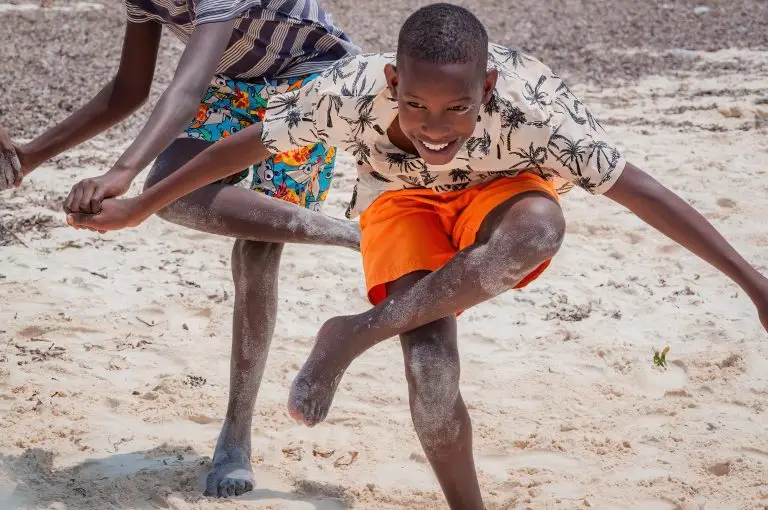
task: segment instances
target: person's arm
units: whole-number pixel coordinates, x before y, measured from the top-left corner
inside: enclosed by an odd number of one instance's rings
[[[21,164],[23,174],[28,174],[44,162],[97,135],[123,120],[141,106],[148,98],[153,78],[156,60],[161,34],[161,25],[154,23],[138,23],[128,22],[126,27],[120,62],[116,75],[88,102],[62,121],[25,145],[14,144],[4,130],[0,127],[0,150],[5,153],[15,152]],[[15,185],[21,184],[20,179]]]
[[[102,208],[100,214],[80,213],[70,213],[67,217],[68,224],[75,227],[101,231],[115,230],[137,226],[146,219],[180,198],[197,189],[231,175],[254,164],[261,162],[272,154],[264,145],[261,139],[262,131],[262,124],[253,124],[245,129],[212,145],[200,153],[190,161],[137,197],[126,199],[107,199],[102,202]]]
[[[179,135],[193,118],[198,109],[200,101],[211,81],[223,53],[230,39],[236,19],[222,22],[202,24],[196,27],[180,60],[171,83],[161,96],[150,117],[138,136],[107,173],[100,177],[84,180],[74,186],[65,203],[65,211],[99,213],[102,199],[123,194],[135,177]],[[121,193],[114,193],[110,186],[113,181],[127,183]]]
[[[550,100],[548,107],[554,118],[549,122],[550,135],[547,147],[548,152],[542,173],[554,174],[595,195],[603,194],[633,212],[645,222],[715,267],[733,280],[748,294],[758,309],[763,326],[768,330],[768,280],[742,258],[701,214],[646,173],[626,161],[621,152],[609,138],[597,119],[580,99],[576,97],[560,78],[553,75],[547,67],[540,66],[543,76],[541,93]],[[532,63],[528,68],[536,68]]]
[[[234,174],[275,154],[319,142],[328,146],[343,143],[354,137],[348,125],[334,108],[326,109],[331,99],[318,97],[319,92],[325,89],[322,76],[300,88],[270,97],[266,115],[261,123],[254,124],[210,146],[180,168],[135,198],[125,199],[107,199],[102,202],[100,212],[96,214],[77,212],[68,214],[67,223],[74,227],[102,231],[115,230],[137,226],[146,219],[190,192]],[[323,108],[323,115],[317,115],[317,108]],[[322,117],[322,122],[318,123],[318,117]]]
[[[628,162],[623,171],[612,187],[605,192],[605,196],[630,210],[646,223],[693,253],[719,270],[741,287],[757,306],[763,324],[768,330],[768,280],[746,261],[700,213],[678,196],[658,182],[645,172]]]

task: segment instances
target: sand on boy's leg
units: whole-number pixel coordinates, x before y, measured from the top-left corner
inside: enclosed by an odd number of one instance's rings
[[[543,262],[550,259],[557,252],[564,237],[565,223],[560,207],[552,197],[541,192],[528,192],[513,197],[499,206],[485,219],[474,244],[459,253],[439,269],[421,279],[409,288],[391,295],[371,309],[358,315],[335,317],[329,320],[321,327],[309,357],[293,382],[289,399],[289,411],[294,418],[310,426],[317,424],[327,416],[337,386],[345,370],[356,357],[381,341],[467,309],[513,288]]]
[[[276,322],[278,274],[283,245],[276,243],[261,243],[237,239],[234,244],[232,255],[232,271],[235,289],[229,399],[224,423],[216,446],[212,469],[207,479],[205,492],[209,495],[228,496],[239,495],[253,489],[254,482],[251,464],[251,422],[256,399],[264,371],[270,345]]]
[[[333,218],[245,189],[223,184],[212,184],[196,191],[171,205],[159,214],[164,219],[195,230],[238,238],[233,247],[232,262],[235,296],[229,401],[225,420],[215,450],[212,470],[207,479],[206,494],[224,497],[239,495],[253,489],[254,480],[250,461],[252,416],[276,320],[278,271],[283,242],[300,242],[344,246],[357,249],[359,245],[359,229],[356,223]],[[200,140],[181,139],[175,142],[157,159],[144,187],[151,187],[210,145]]]
[[[400,335],[409,393],[409,401],[412,421],[423,450],[436,476],[450,507],[470,510],[484,508],[473,457],[471,420],[459,389],[460,373],[456,316],[449,316]],[[430,272],[414,272],[387,285],[388,293],[404,292]]]

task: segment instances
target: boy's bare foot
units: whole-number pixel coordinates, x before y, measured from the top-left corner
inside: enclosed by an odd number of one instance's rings
[[[205,495],[224,498],[238,496],[254,489],[254,479],[250,459],[250,449],[240,445],[220,441],[217,445],[213,460],[212,469],[207,478]]]
[[[314,346],[307,360],[293,382],[289,397],[288,407],[290,415],[295,419],[311,427],[324,420],[328,413],[338,385],[345,371],[355,356],[355,352],[350,348],[349,341],[354,335],[354,329],[351,317],[334,317],[325,322],[318,332]]]

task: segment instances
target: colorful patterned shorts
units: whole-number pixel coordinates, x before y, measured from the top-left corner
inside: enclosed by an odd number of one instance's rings
[[[272,156],[268,159],[222,181],[227,184],[250,188],[266,195],[299,205],[311,210],[319,210],[328,193],[333,177],[336,151],[334,147],[316,144]],[[300,87],[319,75],[313,74],[304,77],[251,83],[234,80],[221,76],[216,77],[204,96],[195,119],[180,137],[199,139],[214,142],[227,137],[263,119],[268,98],[273,95],[286,92]]]

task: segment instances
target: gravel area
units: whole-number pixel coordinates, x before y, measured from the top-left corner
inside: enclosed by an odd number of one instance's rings
[[[754,63],[737,59],[714,62],[701,62],[693,51],[713,51],[730,47],[768,50],[768,2],[761,0],[714,1],[648,0],[641,2],[622,0],[517,0],[500,12],[497,0],[475,0],[460,3],[473,10],[486,24],[493,41],[522,47],[572,80],[586,80],[613,85],[622,81],[628,84],[644,76],[697,69],[713,73],[749,72]],[[60,119],[94,93],[113,73],[119,61],[123,27],[123,6],[118,0],[102,0],[91,3],[100,9],[83,8],[83,3],[70,0],[45,0],[53,7],[14,11],[9,5],[25,3],[21,0],[13,0],[0,7],[0,20],[4,28],[0,34],[0,124],[9,129],[14,137],[32,137],[53,119]],[[381,51],[394,49],[399,24],[416,8],[428,2],[407,0],[382,0],[364,3],[357,0],[332,0],[321,3],[366,51]],[[172,75],[181,45],[166,32],[153,95],[155,99]],[[145,107],[142,113],[110,132],[109,136],[122,139],[135,133],[149,110]]]

